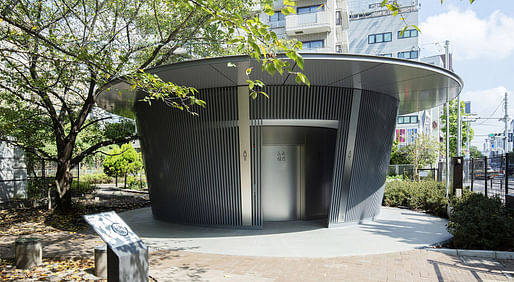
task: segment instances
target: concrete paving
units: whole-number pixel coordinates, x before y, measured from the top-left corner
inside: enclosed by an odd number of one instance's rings
[[[140,236],[146,244],[155,249],[226,255],[265,257],[320,258],[377,254],[405,251],[416,249],[435,244],[450,239],[451,235],[446,231],[447,220],[425,214],[403,209],[383,207],[381,213],[375,220],[336,228],[327,229],[321,221],[266,222],[262,230],[239,230],[176,224],[155,220],[152,215],[150,207],[130,211],[119,214],[135,232]]]

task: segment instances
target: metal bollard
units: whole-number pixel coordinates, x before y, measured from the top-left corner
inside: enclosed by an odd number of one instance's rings
[[[27,269],[38,265],[42,263],[42,246],[40,238],[18,238],[15,242],[15,256],[16,268],[23,269]]]
[[[95,247],[94,251],[95,269],[95,276],[105,279],[107,278],[107,249],[106,245],[101,245],[96,247]]]

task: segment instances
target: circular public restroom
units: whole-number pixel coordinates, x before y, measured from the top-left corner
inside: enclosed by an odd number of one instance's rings
[[[412,61],[370,56],[323,54],[304,54],[304,72],[311,81],[311,86],[297,85],[293,75],[273,76],[261,72],[258,63],[244,56],[207,59],[157,67],[149,72],[159,75],[163,80],[194,87],[200,91],[198,97],[207,102],[206,108],[195,109],[197,116],[171,108],[164,102],[143,103],[144,94],[131,92],[131,87],[120,81],[115,81],[110,85],[111,90],[100,95],[98,104],[106,110],[130,116],[135,114],[145,166],[153,214],[156,218],[176,222],[244,228],[261,228],[264,221],[282,221],[324,218],[329,226],[371,218],[379,214],[397,115],[432,108],[458,95],[462,87],[461,79],[451,72],[434,66]],[[263,90],[271,97],[250,98],[244,71],[253,66],[252,79],[262,80],[266,85]],[[228,67],[229,61],[237,67]]]

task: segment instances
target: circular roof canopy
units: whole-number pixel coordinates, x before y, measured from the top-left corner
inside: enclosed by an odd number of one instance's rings
[[[387,94],[400,100],[399,114],[405,114],[435,107],[446,102],[447,97],[451,100],[459,94],[463,86],[462,79],[452,72],[436,66],[409,60],[371,56],[339,54],[302,54],[304,61],[304,68],[303,72],[308,78],[312,86],[323,86],[355,88]],[[247,56],[232,56],[190,61],[157,67],[146,71],[157,75],[165,81],[171,81],[175,84],[194,87],[199,90],[207,88],[225,87],[247,85],[245,72],[248,67],[253,67],[250,79],[257,79],[262,81],[267,85],[298,85],[295,81],[295,75],[285,73],[281,75],[277,73],[272,76],[265,72],[261,72],[260,64]],[[107,86],[108,90],[99,95],[96,103],[106,110],[116,114],[128,117],[133,117],[133,107],[135,100],[135,93],[127,83],[120,80],[114,80]],[[292,71],[302,71],[295,64]]]

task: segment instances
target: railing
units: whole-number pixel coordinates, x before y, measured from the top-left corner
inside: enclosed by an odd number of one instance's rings
[[[319,12],[311,13],[295,15],[290,15],[286,16],[286,33],[289,35],[308,34],[326,32],[330,31],[331,27],[330,26],[332,13],[330,13],[327,11],[321,11]]]

